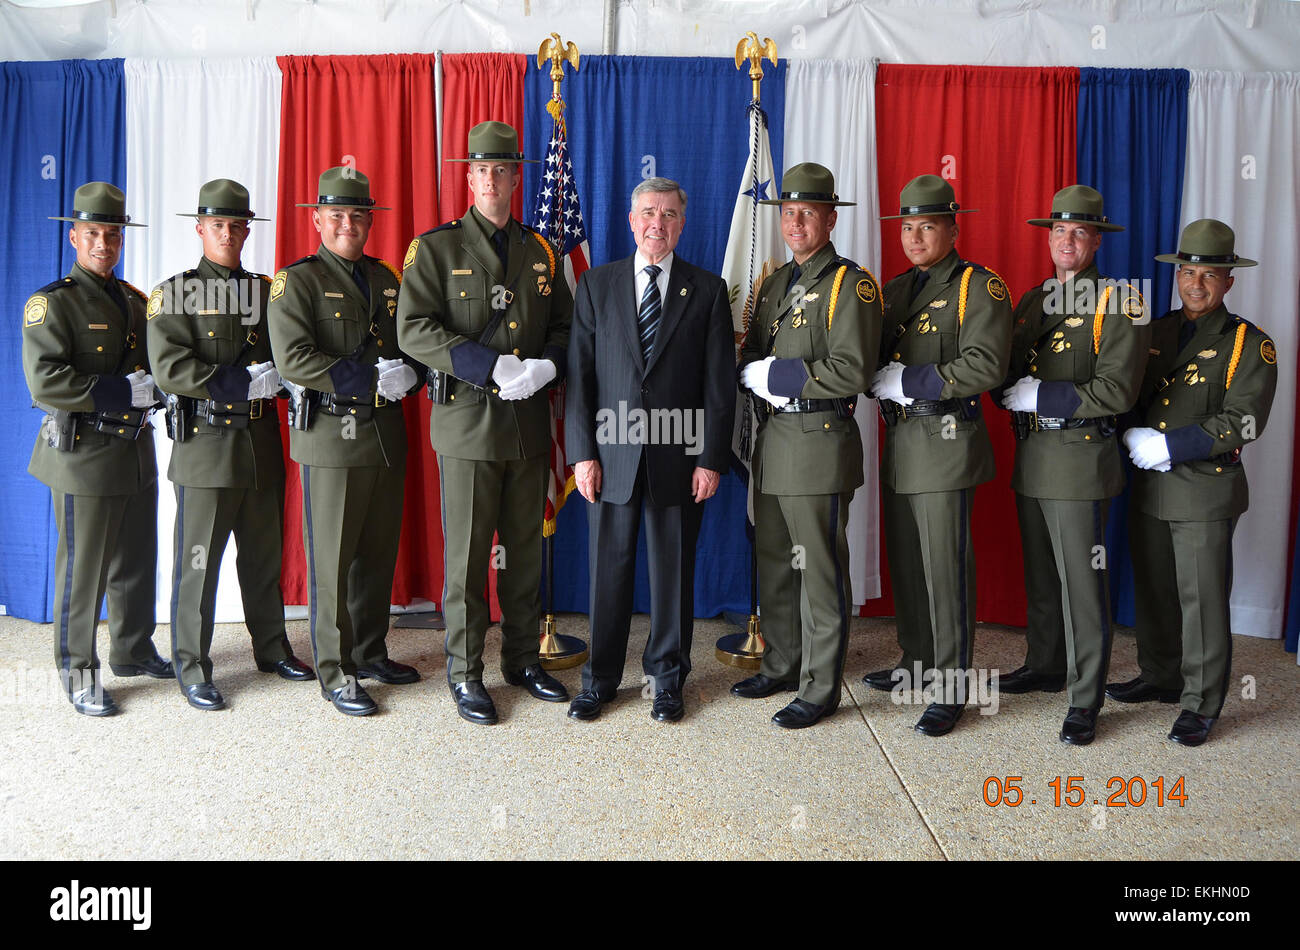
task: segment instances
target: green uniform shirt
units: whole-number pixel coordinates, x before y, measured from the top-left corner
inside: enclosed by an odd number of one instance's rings
[[[882,484],[900,494],[961,490],[991,480],[995,474],[994,456],[979,403],[981,393],[1003,384],[1009,356],[1012,324],[1006,285],[991,270],[961,259],[955,251],[930,268],[918,294],[912,293],[921,271],[916,266],[889,281],[884,288],[884,323],[879,362],[902,362],[907,368],[903,376],[904,396],[918,398],[962,401],[959,411],[900,419],[899,425],[887,427],[880,472]]]
[[[219,402],[246,402],[250,379],[247,366],[273,360],[266,316],[271,278],[239,269],[232,271],[203,257],[197,266],[160,283],[149,297],[147,336],[156,385],[166,393]],[[189,421],[186,441],[173,444],[167,477],[175,484],[208,488],[233,487],[265,488],[281,483],[285,479],[279,417],[269,402],[262,403],[261,416],[242,428],[212,426],[198,416]]]
[[[376,360],[402,358],[395,327],[400,279],[388,263],[365,255],[360,261],[370,292],[368,301],[352,276],[353,262],[342,259],[323,246],[315,253],[277,272],[271,287],[268,317],[274,361],[282,377],[313,391],[364,398],[373,407],[377,379]],[[370,419],[359,421],[351,416],[333,416],[317,410],[311,429],[290,431],[290,458],[303,465],[330,467],[404,466],[406,451],[406,431],[400,402],[374,408]]]
[[[523,400],[503,401],[496,395],[491,373],[499,356],[512,353],[520,359],[548,358],[556,365],[556,382],[563,379],[573,306],[572,297],[558,252],[541,235],[511,219],[506,227],[510,272],[505,274],[491,239],[496,228],[472,208],[465,217],[419,235],[411,243],[404,261],[404,287],[399,308],[399,337],[402,348],[426,365],[454,377],[447,402],[430,406],[430,438],[433,449],[440,454],[471,460],[507,460],[533,457],[550,450],[550,425],[548,387]],[[507,311],[490,340],[480,344],[479,338],[492,319],[494,307],[512,295]]]
[[[1136,401],[1149,347],[1150,329],[1141,295],[1131,286],[1107,281],[1093,264],[1067,282],[1048,281],[1024,294],[1014,312],[1014,330],[1007,386],[1028,375],[1039,379],[1038,417],[1085,419],[1113,417],[1128,411]],[[1068,500],[1094,500],[1118,496],[1126,482],[1117,435],[1103,436],[1094,424],[1083,428],[1031,431],[1028,438],[1017,442],[1012,490],[1029,497]]]
[[[876,364],[882,314],[880,289],[874,277],[851,261],[838,257],[831,242],[803,262],[798,279],[791,285],[794,262],[788,262],[762,283],[748,334],[740,352],[740,366],[775,355],[769,374],[768,391],[793,398],[826,400],[840,398],[856,402],[867,387]],[[864,483],[861,438],[856,420],[830,410],[800,413],[768,413],[758,432],[751,465],[757,491],[786,496],[850,492]]]
[[[67,453],[49,446],[44,430],[38,433],[28,472],[53,489],[68,495],[131,495],[155,483],[157,472],[152,431],[143,431],[134,442],[95,430],[96,411],[131,410],[131,389],[124,377],[137,370],[150,371],[145,336],[145,295],[134,287],[111,276],[107,282],[74,263],[68,276],[39,290],[24,307],[23,368],[33,399],[50,408],[80,413],[75,430],[75,449]],[[109,293],[115,286],[125,299],[126,315]]]
[[[1270,412],[1277,381],[1276,350],[1266,333],[1221,306],[1193,322],[1195,329],[1185,346],[1178,346],[1180,328],[1188,322],[1178,309],[1154,323],[1150,356],[1136,412],[1141,424],[1165,434],[1173,464],[1170,472],[1135,470],[1131,502],[1152,517],[1169,521],[1209,521],[1235,518],[1248,508],[1248,484],[1238,450],[1261,435]]]

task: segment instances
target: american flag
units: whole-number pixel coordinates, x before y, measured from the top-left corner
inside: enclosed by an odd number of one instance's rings
[[[590,252],[573,175],[573,165],[568,151],[566,126],[562,112],[564,103],[554,98],[546,107],[554,119],[553,131],[547,150],[533,226],[560,248],[564,271],[571,293],[575,290],[579,278],[590,266]],[[564,388],[562,384],[550,390],[551,424],[550,467],[545,505],[543,535],[547,538],[555,533],[557,515],[575,485],[572,470],[566,460],[564,425]]]

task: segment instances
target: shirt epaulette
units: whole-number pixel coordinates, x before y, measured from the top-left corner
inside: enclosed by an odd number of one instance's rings
[[[310,254],[286,266],[281,270],[286,270],[291,267],[308,262],[317,260],[317,255],[313,254]]]
[[[71,286],[75,283],[71,277],[66,277],[57,280],[35,291],[35,294],[48,294],[56,290]]]
[[[454,219],[421,233],[418,237],[424,237],[441,231],[448,230],[459,229],[463,227],[462,219]]]
[[[376,259],[376,263],[382,266],[390,272],[398,282],[400,284],[402,280],[401,272],[393,265],[389,262],[383,259]]]
[[[148,301],[148,295],[130,283],[124,280],[119,280],[119,283],[124,287],[133,293],[142,301]]]

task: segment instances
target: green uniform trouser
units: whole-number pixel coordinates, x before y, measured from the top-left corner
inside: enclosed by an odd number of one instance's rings
[[[1066,675],[1069,706],[1097,710],[1104,704],[1104,685],[1112,644],[1105,537],[1109,500],[1066,500],[1033,498],[1015,495],[1024,555],[1028,617],[1026,666],[1039,674]]]
[[[882,486],[882,512],[900,642],[907,662],[921,661],[923,669],[933,668],[950,680],[964,685],[965,670],[970,666],[975,622],[975,560],[971,536],[971,504],[973,489],[907,494],[901,494]],[[952,704],[963,698],[945,696],[942,701]]]
[[[387,658],[385,639],[388,630],[393,579],[398,552],[404,496],[405,467],[376,466],[341,468],[300,465],[304,507],[304,540],[309,570],[309,612],[314,663],[322,688],[329,691],[345,686],[345,676],[355,676],[357,666],[374,664]]]
[[[502,614],[502,670],[512,673],[539,662],[538,654],[541,616],[540,583],[542,555],[542,526],[549,460],[545,454],[518,460],[470,460],[438,455],[444,540],[444,585],[443,612],[446,624],[447,675],[449,684],[482,680],[482,653],[490,615],[486,595],[489,561],[498,566],[497,594]],[[500,559],[493,552],[493,533],[499,536]]]
[[[99,662],[96,646],[96,630],[102,602],[107,592],[111,665],[134,665],[149,661],[156,653],[152,640],[155,624],[157,544],[157,486],[155,482],[136,494],[103,496],[73,495],[51,490],[58,531],[54,601],[55,658],[69,691],[90,687]]]
[[[212,681],[210,651],[220,567],[228,540],[233,530],[237,547],[236,567],[246,623],[252,639],[255,661],[268,665],[287,658],[291,652],[285,629],[283,601],[279,585],[282,543],[283,486],[260,489],[239,487],[205,488],[176,485],[175,554],[171,606],[172,653],[175,671],[182,686]]]
[[[1138,661],[1142,679],[1162,689],[1181,690],[1181,708],[1201,715],[1218,719],[1229,688],[1231,645],[1229,610],[1232,564],[1231,541],[1236,519],[1202,522],[1162,521],[1131,507],[1129,514],[1130,547],[1135,577]]]
[[[773,680],[799,683],[798,698],[818,706],[838,707],[849,627],[848,612],[852,603],[848,570],[849,558],[846,528],[853,491],[820,495],[770,495],[757,490],[754,494],[755,531],[762,616],[761,628],[766,644],[760,671]]]

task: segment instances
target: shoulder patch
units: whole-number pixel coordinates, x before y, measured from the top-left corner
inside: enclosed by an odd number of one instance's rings
[[[36,294],[29,298],[24,309],[24,328],[42,325],[47,313],[47,298],[42,294]]]
[[[163,307],[164,293],[164,286],[160,285],[153,290],[149,297],[146,315],[147,320],[151,320],[161,312]]]
[[[416,259],[421,239],[417,237],[412,239],[409,245],[403,261],[403,270],[407,269],[413,264]]]
[[[1142,294],[1130,284],[1125,283],[1118,286],[1119,291],[1122,295],[1121,310],[1131,320],[1136,321],[1149,317],[1147,306]]]
[[[148,301],[148,295],[130,283],[122,279],[119,283],[138,297],[142,301]]]
[[[879,289],[873,277],[869,274],[859,279],[856,285],[856,294],[861,301],[868,304],[873,303],[879,298]]]
[[[999,277],[994,276],[989,278],[986,285],[988,292],[994,299],[1003,300],[1007,297],[1007,287]]]
[[[463,227],[462,219],[455,219],[423,232],[419,237],[423,237],[443,231],[450,230],[459,229]]]
[[[274,301],[283,295],[287,278],[287,270],[283,269],[276,274],[271,283],[270,295],[269,300]]]
[[[401,272],[392,264],[386,260],[380,258],[377,262],[389,271],[398,282],[400,286],[402,278]]]
[[[1266,338],[1260,343],[1260,354],[1262,359],[1267,363],[1271,365],[1276,363],[1276,352],[1273,340]]]

